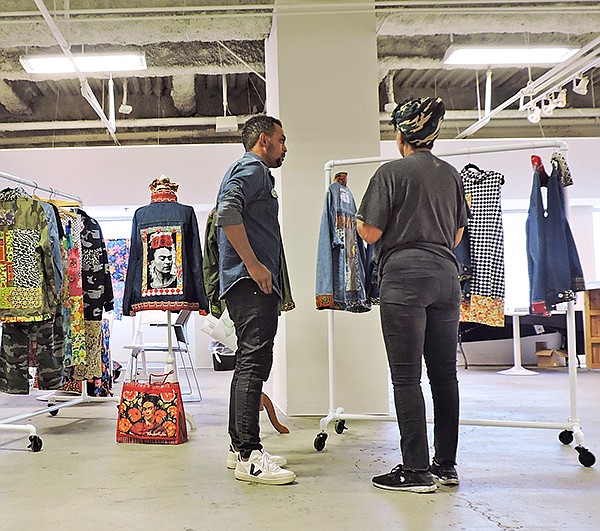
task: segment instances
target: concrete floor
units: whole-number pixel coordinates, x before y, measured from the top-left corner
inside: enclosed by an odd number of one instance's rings
[[[263,442],[269,452],[285,455],[299,479],[294,484],[280,487],[253,485],[236,481],[225,467],[227,391],[231,373],[217,373],[209,369],[199,371],[204,397],[203,403],[187,404],[187,412],[193,416],[198,428],[190,433],[190,442],[175,446],[115,444],[116,404],[99,403],[63,408],[55,418],[45,414],[31,419],[44,443],[38,454],[26,449],[26,437],[0,431],[0,529],[4,531],[39,530],[144,530],[193,531],[216,530],[389,530],[577,530],[600,529],[600,463],[591,468],[582,467],[572,446],[563,446],[558,440],[558,430],[462,425],[459,456],[460,487],[445,487],[430,495],[384,491],[371,487],[371,476],[386,472],[399,461],[396,423],[381,421],[347,421],[349,429],[339,436],[331,423],[325,451],[316,453],[312,445],[319,426],[318,417],[279,418],[292,432],[281,436],[273,430],[265,414],[262,423]],[[566,423],[569,415],[569,387],[566,369],[549,369],[536,376],[500,376],[492,368],[460,369],[463,419],[495,419]],[[579,413],[585,436],[585,446],[600,458],[600,372],[581,370],[578,379]],[[44,407],[34,396],[0,396],[1,419]]]

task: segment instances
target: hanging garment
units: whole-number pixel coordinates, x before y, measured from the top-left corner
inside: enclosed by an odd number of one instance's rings
[[[226,304],[224,299],[220,299],[219,264],[218,236],[216,222],[216,211],[214,208],[208,215],[205,231],[203,266],[204,283],[206,292],[210,306],[210,314],[219,319],[226,309]],[[281,284],[282,297],[279,303],[279,311],[283,312],[295,309],[295,303],[292,297],[291,288],[283,244],[281,245],[280,252],[280,262],[279,277]]]
[[[219,265],[219,261],[218,238],[216,222],[216,210],[212,209],[207,218],[204,239],[203,274],[205,289],[209,302],[211,315],[218,319],[224,313],[226,306],[225,301],[220,298]]]
[[[473,277],[473,269],[471,263],[471,252],[470,237],[468,227],[464,227],[463,235],[459,244],[454,250],[455,255],[459,266],[459,279],[461,287],[462,297],[462,303],[470,303],[471,297],[471,281]]]
[[[2,349],[0,355],[0,391],[12,394],[29,394],[29,367],[35,367],[38,389],[55,390],[61,388],[62,384],[63,359],[61,349],[56,350],[53,340],[53,332],[54,320],[49,320],[38,322],[12,322],[4,323],[2,329]]]
[[[81,263],[81,233],[83,226],[81,216],[61,209],[59,213],[65,234],[64,245],[64,278],[61,296],[63,307],[63,318],[65,355],[64,366],[69,367],[86,362],[84,308]]]
[[[110,327],[108,319],[102,319],[102,352],[101,356],[102,368],[102,374],[100,378],[96,378],[88,382],[88,396],[94,396],[105,397],[114,396],[113,388],[113,370],[110,353]],[[116,361],[115,363],[117,368],[121,366]]]
[[[338,182],[333,182],[327,192],[320,227],[317,257],[316,280],[316,309],[324,309],[343,310],[355,313],[371,311],[371,304],[367,291],[368,280],[366,275],[368,267],[366,248],[356,229],[356,205],[352,193],[348,187]]]
[[[75,213],[81,217],[82,223],[82,231],[80,235],[81,251],[82,286],[84,309],[85,342],[86,354],[85,361],[77,366],[74,371],[74,377],[81,380],[85,379],[98,378],[102,377],[102,334],[101,323],[103,312],[113,310],[113,293],[106,250],[104,243],[100,226],[97,221],[80,209],[76,209]]]
[[[64,234],[57,207],[50,203],[40,200],[39,203],[45,212],[48,225],[48,230],[51,248],[56,289],[57,293],[61,293],[63,278],[61,245]]]
[[[209,308],[204,286],[202,267],[202,254],[196,216],[193,207],[178,203],[176,194],[170,190],[161,190],[152,192],[150,204],[135,210],[132,227],[130,254],[127,270],[123,302],[123,314],[134,315],[136,311],[149,310],[187,310],[207,312]]]
[[[75,212],[81,216],[83,225],[81,236],[81,243],[82,257],[81,261],[82,273],[82,285],[84,300],[84,313],[86,321],[101,321],[103,313],[113,310],[113,291],[106,247],[104,243],[101,227],[97,221],[80,209]]]
[[[0,192],[0,321],[13,322],[45,321],[53,318],[59,300],[56,289],[55,275],[53,267],[51,245],[46,215],[40,203],[21,190],[7,188]]]
[[[458,251],[464,258],[458,260],[462,267],[463,279],[463,299],[460,320],[464,322],[471,322],[500,327],[504,327],[504,300],[505,294],[503,230],[501,208],[501,187],[505,181],[503,175],[495,171],[483,170],[472,164],[468,164],[461,172],[465,195],[471,198],[470,208],[471,212],[466,229],[467,238]],[[468,260],[463,256],[468,252]]]
[[[583,273],[574,239],[566,216],[563,187],[561,183],[572,181],[569,177],[566,181],[563,174],[564,168],[561,163],[553,164],[551,174],[547,175],[539,159],[534,165],[533,182],[526,226],[528,268],[530,287],[530,313],[548,315],[551,310],[555,309],[558,303],[576,300],[575,292],[586,290]],[[547,187],[547,198],[545,206],[542,196],[542,184]]]
[[[121,320],[123,314],[122,309],[127,265],[129,258],[129,239],[109,239],[105,242],[113,288],[113,301],[114,306],[113,311],[114,319]]]

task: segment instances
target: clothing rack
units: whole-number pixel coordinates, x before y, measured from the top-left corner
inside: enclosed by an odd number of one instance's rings
[[[48,188],[38,185],[36,182],[27,180],[4,172],[0,171],[0,177],[6,180],[12,181],[22,185],[28,186],[34,188],[34,193],[38,190],[44,191],[52,195],[61,197],[78,202],[81,206],[82,200],[80,197],[62,192],[58,190],[52,188]]]
[[[17,422],[45,414],[56,415],[59,409],[66,407],[88,402],[107,401],[113,401],[114,397],[90,397],[87,393],[87,389],[86,380],[82,380],[82,391],[81,395],[74,398],[53,393],[37,398],[48,401],[48,407],[8,418],[0,420],[0,431],[19,432],[24,432],[28,434],[30,443],[28,446],[33,452],[37,452],[41,450],[43,445],[42,439],[37,435],[36,428],[31,424],[14,424]],[[51,197],[55,196],[77,202],[81,205],[82,201],[80,197],[62,192],[58,190],[38,185],[38,183],[31,181],[0,171],[0,178],[34,188],[34,192],[40,190],[49,193]]]
[[[574,438],[580,463],[585,466],[592,466],[595,461],[594,455],[583,446],[584,438],[578,415],[577,390],[577,367],[575,313],[573,300],[567,303],[567,339],[570,407],[570,415],[567,422],[538,422],[473,419],[460,419],[460,424],[466,425],[554,429],[562,429],[558,439],[564,444],[570,444]],[[314,446],[317,451],[323,450],[328,436],[327,429],[330,422],[335,421],[335,431],[339,434],[343,433],[346,420],[380,420],[397,421],[396,416],[353,414],[345,414],[343,408],[335,406],[334,322],[334,310],[328,310],[328,363],[329,409],[328,414],[320,420],[320,430],[314,441]],[[469,155],[531,150],[551,148],[566,156],[569,144],[560,140],[549,140],[491,146],[485,146],[440,152],[434,154],[440,158]],[[327,193],[331,180],[331,172],[334,167],[388,162],[398,158],[380,157],[368,157],[352,159],[330,160],[324,165],[325,179],[325,190]],[[568,198],[565,194],[566,209],[568,218]],[[432,419],[426,419],[431,424]]]

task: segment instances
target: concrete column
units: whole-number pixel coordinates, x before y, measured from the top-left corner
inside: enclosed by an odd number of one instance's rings
[[[281,118],[288,141],[288,156],[276,179],[279,187],[283,237],[296,309],[281,316],[271,394],[278,406],[291,415],[320,414],[328,411],[328,311],[315,310],[315,278],[317,244],[326,186],[323,168],[327,160],[379,156],[378,76],[375,16],[373,12],[349,13],[292,13],[284,8],[299,1],[277,1],[272,32],[266,44],[267,112]],[[361,315],[334,311],[335,407],[343,407],[347,413],[388,413],[388,385],[387,364],[379,322],[379,307]],[[358,205],[375,166],[348,166],[349,184]]]

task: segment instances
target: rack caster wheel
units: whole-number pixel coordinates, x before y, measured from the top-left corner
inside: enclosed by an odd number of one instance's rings
[[[590,467],[594,465],[596,460],[594,454],[582,446],[576,446],[575,449],[579,455],[579,461],[582,465],[586,467]]]
[[[42,444],[43,446],[42,440],[39,436],[35,435],[31,435],[33,436],[29,436],[30,444],[27,446],[34,452],[39,452],[42,448]]]
[[[318,433],[314,441],[314,448],[318,451],[322,451],[325,447],[326,442],[328,435],[327,433],[323,432],[319,433]]]
[[[349,429],[346,427],[345,420],[337,420],[335,423],[335,432],[338,434],[342,434],[344,430],[345,430]]]
[[[558,437],[561,443],[565,445],[569,445],[573,441],[574,437],[572,431],[565,430],[561,432],[560,433]]]
[[[56,416],[58,414],[58,410],[53,410],[48,413],[52,416]],[[53,404],[48,404],[48,407],[52,407],[55,405]]]

